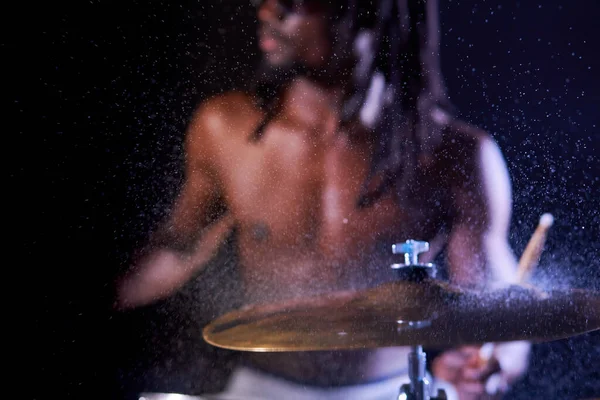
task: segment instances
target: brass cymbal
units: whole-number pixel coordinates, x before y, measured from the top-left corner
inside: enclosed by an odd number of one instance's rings
[[[448,284],[431,280],[419,283],[402,281],[386,283],[372,289],[361,291],[334,292],[330,294],[264,305],[251,305],[221,316],[206,326],[203,331],[204,340],[215,346],[235,350],[261,352],[336,350],[415,345],[432,346],[451,346],[521,340],[536,342],[555,340],[595,330],[600,328],[600,293],[577,289],[542,292],[536,289],[516,285],[483,293],[462,290]]]

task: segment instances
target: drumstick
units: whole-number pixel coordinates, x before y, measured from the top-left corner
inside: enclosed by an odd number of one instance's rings
[[[538,225],[523,253],[519,261],[517,275],[517,282],[521,284],[525,283],[530,277],[534,269],[537,265],[547,236],[547,232],[554,222],[554,217],[549,213],[545,213],[541,217]]]
[[[538,225],[526,247],[518,263],[517,278],[517,284],[524,284],[530,277],[534,269],[537,265],[546,239],[549,228],[553,225],[554,217],[549,213],[545,213],[540,218]],[[495,343],[485,343],[479,350],[479,361],[480,365],[487,363],[491,358],[495,349]]]

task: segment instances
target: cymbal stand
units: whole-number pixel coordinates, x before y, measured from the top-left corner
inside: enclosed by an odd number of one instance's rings
[[[398,400],[446,400],[447,398],[445,391],[439,389],[436,397],[430,397],[431,388],[431,384],[428,379],[425,372],[426,362],[426,355],[421,346],[413,346],[411,352],[408,356],[409,366],[409,373],[410,383],[401,386]]]
[[[410,383],[401,386],[398,400],[447,400],[446,392],[440,389],[436,397],[430,397],[431,387],[426,374],[426,355],[421,346],[412,346],[412,349],[408,356],[409,377]],[[391,268],[395,270],[400,279],[419,281],[429,278],[434,278],[436,274],[436,269],[434,264],[423,264],[418,261],[418,254],[429,250],[429,243],[420,241],[408,240],[404,243],[394,244],[392,247],[393,254],[404,254],[404,264],[392,264]],[[417,327],[426,321],[418,321],[418,323],[410,324]]]

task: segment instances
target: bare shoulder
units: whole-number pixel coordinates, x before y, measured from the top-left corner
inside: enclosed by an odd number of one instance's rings
[[[442,144],[439,151],[443,154],[443,165],[451,180],[451,185],[457,207],[461,208],[461,213],[467,214],[471,213],[485,215],[488,227],[494,226],[499,229],[505,229],[510,216],[510,212],[512,201],[512,191],[508,167],[499,145],[489,133],[464,121],[454,119],[446,121],[444,126]]]
[[[254,104],[250,95],[242,92],[234,91],[210,97],[201,103],[194,111],[191,117],[187,130],[186,141],[189,147],[196,143],[204,143],[217,141],[221,139],[231,138],[232,135],[242,135],[244,130],[239,128],[257,113],[257,108]]]
[[[467,176],[471,179],[478,178],[485,181],[494,180],[494,176],[503,179],[505,178],[499,175],[505,175],[507,167],[503,154],[496,140],[486,131],[464,121],[447,117],[443,122],[443,137],[438,151],[441,159],[444,164],[450,163],[454,166],[453,170],[464,180]]]

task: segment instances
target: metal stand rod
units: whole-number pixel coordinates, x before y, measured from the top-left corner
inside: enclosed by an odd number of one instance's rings
[[[411,390],[417,400],[425,400],[429,399],[428,387],[429,383],[426,378],[425,372],[426,360],[426,356],[421,346],[414,346],[408,356],[409,360],[409,376],[411,384]]]
[[[446,399],[446,393],[442,390],[438,390],[438,397],[430,397],[430,383],[427,378],[426,373],[426,355],[421,346],[413,346],[411,351],[408,356],[408,367],[410,383],[402,386],[399,395],[398,400],[442,400]]]

